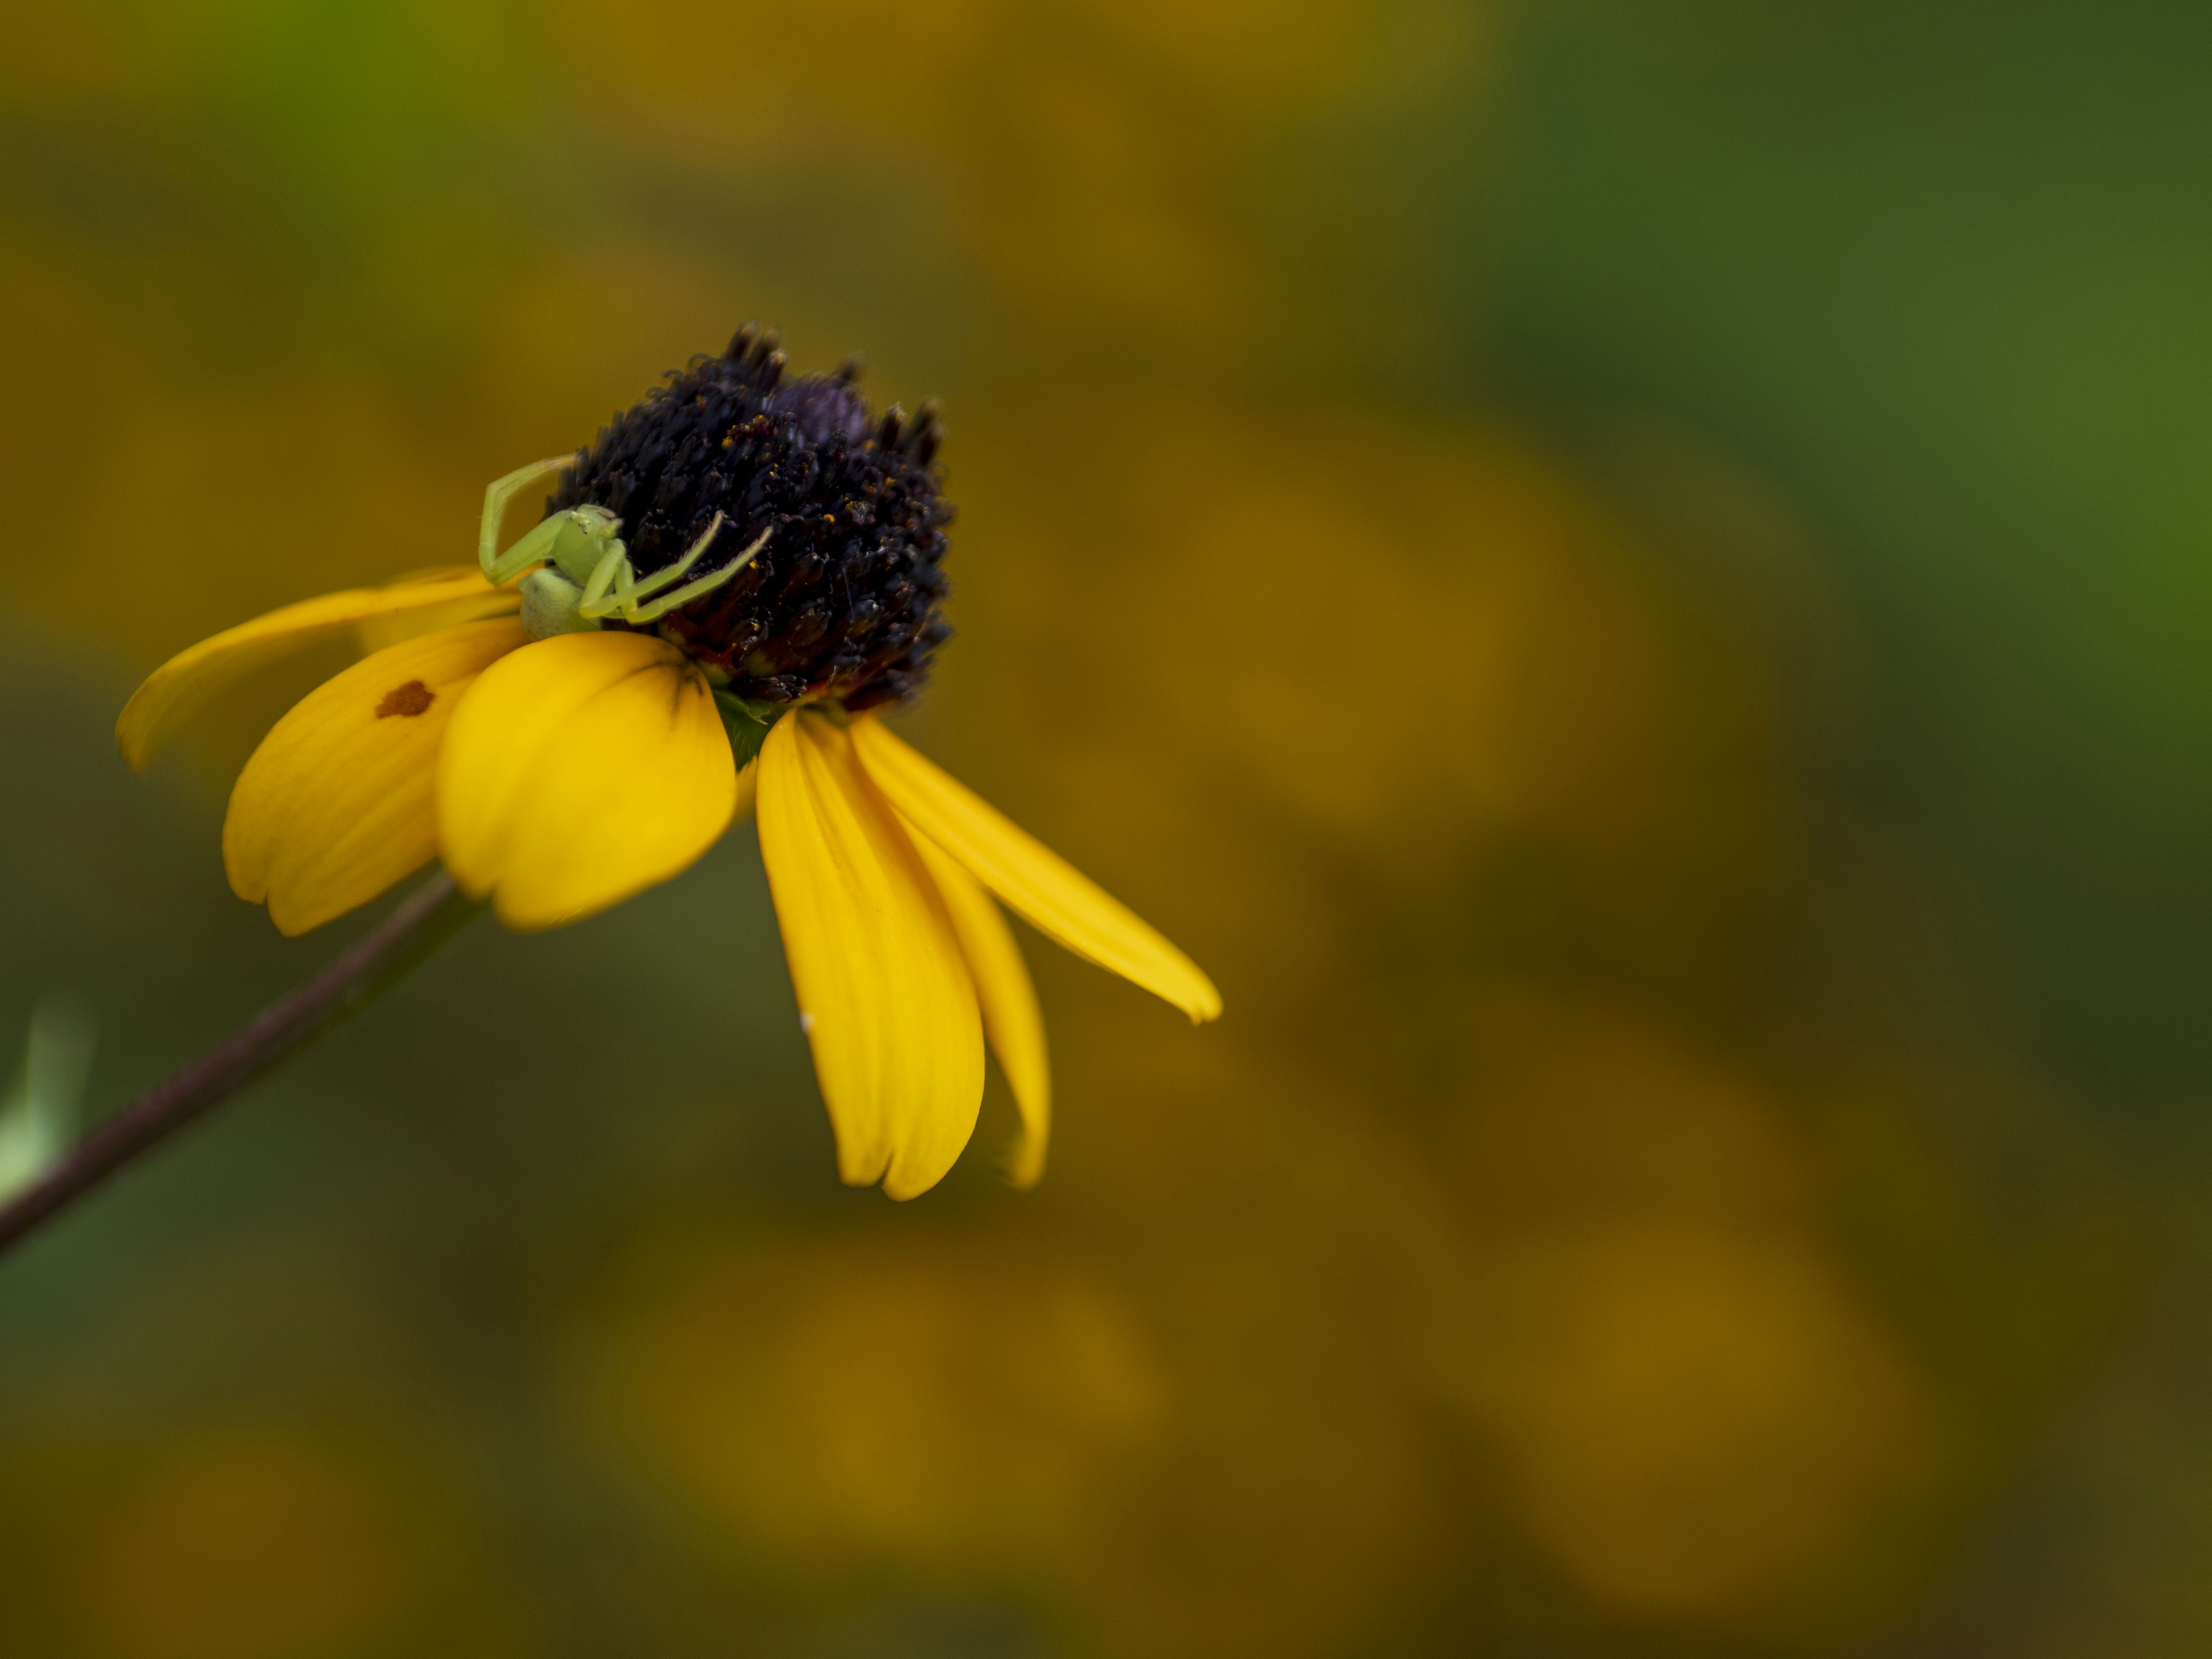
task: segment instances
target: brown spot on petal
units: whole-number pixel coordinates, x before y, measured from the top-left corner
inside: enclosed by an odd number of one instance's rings
[[[388,692],[375,708],[375,717],[380,720],[394,716],[414,717],[422,715],[430,708],[436,695],[420,679],[409,681]]]

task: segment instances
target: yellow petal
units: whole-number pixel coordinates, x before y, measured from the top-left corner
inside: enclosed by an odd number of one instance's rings
[[[354,629],[363,654],[487,615],[487,598],[478,566],[472,562],[422,568],[394,578],[391,586],[426,581],[448,581],[465,590],[469,575],[477,576],[477,591],[442,605],[376,613],[361,620]],[[506,610],[518,603],[516,587],[489,589]]]
[[[904,820],[953,856],[1010,908],[1066,947],[1179,1006],[1196,1023],[1219,1017],[1222,1000],[1210,980],[1176,947],[1078,871],[889,732],[876,720],[866,717],[853,723],[852,740],[872,776]]]
[[[1013,934],[994,902],[966,870],[926,836],[910,838],[942,896],[976,990],[985,1032],[1014,1095],[1024,1131],[1007,1167],[1008,1178],[1018,1188],[1035,1186],[1043,1172],[1050,1124],[1051,1088],[1044,1028],[1034,988]]]
[[[143,769],[160,746],[214,691],[246,672],[374,617],[438,607],[459,607],[459,615],[449,609],[446,619],[453,622],[515,610],[520,602],[513,589],[495,589],[473,568],[375,587],[356,589],[321,596],[270,612],[202,641],[173,657],[144,681],[126,705],[116,726],[118,746],[131,766]]]
[[[519,619],[500,618],[447,629],[378,652],[311,692],[277,723],[249,759],[233,792],[223,831],[223,854],[232,887],[242,899],[267,902],[272,921],[288,936],[297,935],[365,903],[436,855],[434,788],[438,748],[462,695],[488,665],[526,642]]]
[[[704,676],[673,647],[652,635],[593,630],[549,638],[513,653],[486,671],[459,702],[441,755],[436,790],[440,847],[448,870],[470,896],[490,899],[502,923],[520,930],[561,926],[609,907],[689,868],[726,830],[736,805],[737,777],[729,744]]]
[[[760,769],[757,757],[738,771],[737,790],[732,822],[741,822],[754,812],[757,802],[757,783],[760,774]]]
[[[793,713],[775,723],[763,747],[757,807],[761,849],[820,1085],[836,1136],[842,1178],[858,1186],[881,1179],[890,1197],[910,1198],[937,1183],[972,1136],[983,1086],[983,1047],[975,995],[942,902],[910,839],[858,763],[846,732],[822,716]]]

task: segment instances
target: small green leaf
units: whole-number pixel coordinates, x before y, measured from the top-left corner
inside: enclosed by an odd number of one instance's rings
[[[730,740],[736,767],[741,771],[756,758],[775,719],[784,711],[781,706],[748,700],[719,690],[713,695]]]

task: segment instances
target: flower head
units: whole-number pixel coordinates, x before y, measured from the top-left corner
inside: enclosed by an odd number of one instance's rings
[[[621,518],[633,568],[646,577],[675,564],[723,514],[732,550],[773,527],[760,552],[727,584],[675,611],[659,627],[717,684],[744,698],[786,704],[804,697],[836,699],[852,713],[909,697],[922,686],[933,653],[950,633],[939,611],[948,585],[940,568],[953,509],[940,499],[931,465],[942,434],[930,407],[911,422],[895,406],[878,422],[855,387],[856,361],[833,375],[787,379],[775,335],[744,329],[721,357],[702,359],[613,422],[563,477],[549,510],[599,507]]]
[[[434,859],[511,927],[547,928],[595,913],[688,869],[757,798],[763,855],[845,1180],[910,1197],[940,1180],[973,1133],[988,1041],[1012,1087],[1025,1126],[1011,1173],[1023,1185],[1041,1175],[1049,1117],[1049,1074],[1037,1001],[1001,903],[1066,946],[1206,1020],[1221,1010],[1211,981],[1156,932],[889,732],[875,716],[918,691],[948,630],[940,617],[950,507],[939,495],[935,411],[872,417],[851,364],[834,376],[786,379],[774,337],[747,327],[720,357],[700,360],[607,426],[589,452],[510,473],[489,490],[477,566],[299,602],[191,647],[151,675],[122,713],[118,742],[136,766],[220,683],[297,647],[356,628],[401,634],[302,699],[268,734],[238,778],[224,825],[223,855],[233,888],[295,935],[363,904]],[[537,529],[501,551],[500,514],[513,494],[556,471],[562,480]]]

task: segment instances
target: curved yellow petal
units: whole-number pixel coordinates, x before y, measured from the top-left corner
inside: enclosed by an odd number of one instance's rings
[[[1034,1187],[1043,1171],[1050,1126],[1051,1086],[1044,1027],[1034,988],[1014,936],[994,900],[966,870],[926,836],[910,838],[940,893],[976,989],[984,1030],[1016,1101],[1024,1131],[1006,1168],[1009,1180],[1018,1188]]]
[[[903,819],[960,862],[1007,906],[1066,947],[1179,1006],[1197,1023],[1219,1017],[1222,1000],[1210,980],[1177,948],[1102,889],[870,717],[853,723],[852,741],[872,777]]]
[[[431,581],[448,582],[463,591],[462,597],[441,605],[377,612],[360,620],[354,627],[361,651],[366,654],[413,638],[483,617],[487,612],[487,593],[479,567],[473,562],[414,569],[393,579],[391,586]],[[503,609],[511,610],[519,604],[519,589],[511,586],[488,590]],[[465,578],[477,577],[472,593]]]
[[[581,919],[682,872],[706,852],[730,825],[737,800],[736,773],[729,744],[705,678],[673,647],[652,635],[594,630],[548,638],[514,652],[488,669],[459,702],[441,754],[436,783],[439,844],[447,868],[469,896],[491,901],[502,923],[517,929],[541,929]]]
[[[142,769],[176,728],[218,688],[253,668],[373,618],[439,607],[449,607],[445,621],[456,622],[515,610],[520,599],[512,589],[495,589],[475,569],[463,569],[376,587],[346,590],[285,606],[205,640],[172,658],[143,682],[126,705],[116,726],[118,747],[132,767]]]
[[[752,815],[755,811],[760,769],[757,757],[738,770],[736,795],[732,815],[733,824]]]
[[[842,1179],[859,1186],[879,1180],[892,1198],[913,1197],[941,1180],[972,1135],[983,1087],[983,1046],[975,994],[943,903],[908,835],[857,761],[846,732],[823,717],[794,712],[775,725],[762,749],[757,807],[761,847],[797,995],[837,1142]]]
[[[223,858],[233,889],[242,899],[265,902],[279,931],[295,937],[366,902],[430,860],[437,852],[433,791],[439,746],[462,695],[489,665],[526,642],[519,619],[499,618],[447,629],[378,652],[311,692],[278,722],[251,757],[234,788],[223,830]]]

